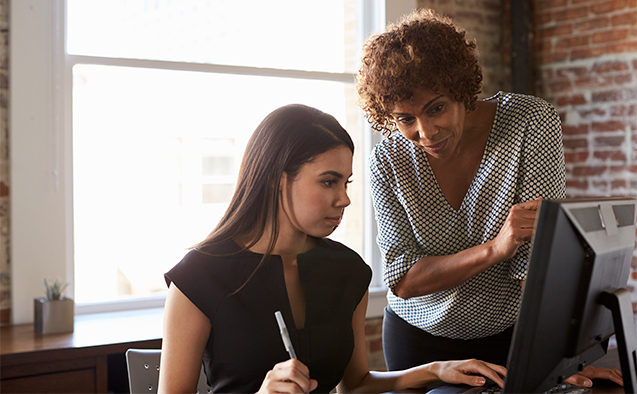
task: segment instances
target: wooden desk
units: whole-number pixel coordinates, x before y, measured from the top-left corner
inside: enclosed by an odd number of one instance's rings
[[[124,354],[128,348],[161,348],[163,308],[154,309],[75,316],[74,333],[42,335],[34,332],[33,324],[17,325],[0,328],[0,393],[99,393],[128,391]]]

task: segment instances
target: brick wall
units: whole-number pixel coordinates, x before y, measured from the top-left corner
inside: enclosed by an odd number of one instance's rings
[[[537,69],[536,94],[546,99],[555,105],[562,119],[567,173],[567,195],[571,197],[586,196],[609,196],[624,195],[637,197],[637,72],[637,0],[534,0],[533,4],[534,32],[534,52]],[[634,267],[629,284],[633,299],[633,308],[637,312],[636,294],[637,274]],[[632,264],[637,268],[637,258]]]

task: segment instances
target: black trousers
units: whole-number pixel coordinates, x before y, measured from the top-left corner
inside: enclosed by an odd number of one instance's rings
[[[435,361],[453,360],[473,358],[504,366],[506,366],[509,348],[513,331],[513,327],[495,335],[488,337],[468,340],[447,338],[432,335],[408,323],[394,313],[388,306],[384,315],[382,335],[384,354],[388,370],[391,371],[400,370]]]

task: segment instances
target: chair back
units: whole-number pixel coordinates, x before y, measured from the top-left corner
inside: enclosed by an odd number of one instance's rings
[[[136,394],[147,393],[152,394],[157,393],[157,389],[159,378],[160,358],[161,350],[157,349],[128,349],[126,352],[126,358],[128,373],[129,389],[131,394]],[[206,377],[202,366],[197,387],[197,393],[202,394],[211,393],[211,389],[207,384]]]

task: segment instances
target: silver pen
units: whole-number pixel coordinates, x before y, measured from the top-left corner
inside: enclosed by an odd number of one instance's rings
[[[282,315],[280,311],[275,311],[275,317],[277,321],[280,331],[281,336],[285,347],[289,354],[290,358],[297,359],[297,357],[290,338],[285,322]]]

